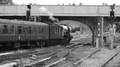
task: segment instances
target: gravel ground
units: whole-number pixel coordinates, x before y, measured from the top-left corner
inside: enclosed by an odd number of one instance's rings
[[[96,50],[98,49],[93,48],[89,47],[91,48],[82,48],[84,49],[78,48],[71,52],[70,53],[67,57],[66,60],[65,60],[61,62],[56,65],[52,66],[53,67],[100,67],[101,63],[102,65],[107,59],[108,61],[108,57],[109,58],[117,52],[119,51],[119,49],[115,49],[111,50],[107,49],[100,49],[102,50],[98,52],[89,58],[85,59],[82,63],[76,66],[73,65],[73,63],[85,57],[89,54],[95,51]],[[119,58],[120,55],[119,53],[119,57],[118,55],[115,60],[114,58],[114,61],[110,63],[110,64],[111,65],[106,67],[115,67],[116,66],[117,67],[118,66],[119,67],[120,65],[120,61],[119,63],[120,57]],[[111,64],[112,63],[115,63],[115,65],[113,66],[113,64]],[[118,62],[116,62],[116,60],[117,59]]]
[[[91,57],[83,61],[84,62],[77,66],[80,67],[100,67],[101,63],[102,64],[107,60],[114,54],[118,51],[118,49],[112,50],[106,49],[102,49],[101,51],[95,54]]]
[[[77,61],[82,58],[83,58],[89,54],[90,53],[94,51],[95,50],[97,50],[95,48],[91,48],[83,50],[82,50],[79,48],[76,49],[70,53],[67,57],[65,61],[63,61],[58,64],[52,67],[98,67],[102,64],[107,60],[108,60],[109,56],[110,57],[118,51],[120,50],[118,49],[114,49],[112,50],[104,48],[99,52],[92,56],[91,58],[87,59],[82,63],[77,66],[73,66],[73,63]],[[108,64],[109,65],[105,67],[120,67],[120,53],[115,59],[114,58],[112,62]],[[78,32],[73,34],[74,36],[72,40],[73,41],[77,41],[75,40],[85,38],[89,36],[89,37],[92,35],[88,34],[87,35],[85,34],[81,34]]]
[[[105,67],[120,67],[120,53],[114,57]]]
[[[105,49],[100,49],[102,50],[98,52],[89,58],[85,59],[82,63],[76,66],[75,66],[72,64],[79,60],[85,57],[89,54],[95,51],[95,50],[99,50],[98,49],[90,47],[82,46],[84,47],[79,47],[77,48],[73,51],[69,53],[69,56],[68,54],[66,59],[67,60],[65,60],[61,62],[56,65],[52,66],[53,67],[100,67],[101,63],[102,64],[110,57],[118,51],[120,50],[120,49],[115,49],[111,50],[107,49],[103,48]],[[119,62],[120,58],[120,54],[119,52],[118,56],[117,56],[105,67],[120,67],[120,60]],[[31,58],[30,60],[30,58],[28,59],[23,58],[23,59],[20,60],[23,61],[23,64],[27,62],[28,63],[30,63],[35,60]],[[43,55],[42,57],[38,57],[37,59],[41,59],[46,56]],[[58,56],[61,55],[67,51],[64,51],[59,54],[58,55]],[[36,66],[39,67],[39,66],[40,65]]]
[[[72,38],[71,43],[72,41],[76,41],[84,38],[90,38],[93,36],[91,34],[87,34],[87,33],[82,34],[79,32],[75,33],[70,34],[73,36],[73,40]],[[93,39],[91,39],[91,40],[92,40]]]
[[[83,58],[89,54],[96,50],[96,49],[88,47],[86,48],[87,47],[80,48],[82,47],[78,48],[71,52],[70,53],[67,57],[65,61],[63,61],[53,67],[72,67],[74,62],[75,62]]]
[[[49,48],[36,49],[37,53],[41,53],[41,52],[48,52],[48,51],[51,51],[51,52],[44,55],[36,56],[34,55],[34,57],[20,58],[15,60],[7,60],[0,63],[0,65],[7,64],[7,63],[14,62],[18,63],[18,64],[28,64],[42,59],[47,57],[52,54],[51,53],[52,51],[51,50],[55,49],[54,50],[58,50],[60,48],[63,48],[59,46],[49,47]],[[24,52],[25,53],[26,52],[27,53],[27,52],[30,52],[29,50],[28,51],[26,50],[25,52],[24,50],[22,51],[20,50],[15,53],[23,53]],[[31,51],[32,51],[32,50]],[[35,50],[34,50],[35,51]]]

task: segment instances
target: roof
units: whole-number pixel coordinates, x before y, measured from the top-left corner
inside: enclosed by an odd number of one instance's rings
[[[40,22],[34,22],[28,21],[16,20],[12,20],[4,19],[0,19],[0,24],[15,24],[19,25],[17,24],[22,25],[41,25],[48,26],[48,24]]]

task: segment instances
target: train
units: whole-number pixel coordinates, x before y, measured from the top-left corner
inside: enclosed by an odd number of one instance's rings
[[[49,46],[56,45],[60,44],[58,45],[63,45],[67,43],[71,43],[70,42],[72,38],[72,36],[70,34],[71,27],[66,25],[62,25],[55,22],[46,23],[42,22],[34,22],[28,21],[16,20],[0,19],[0,47],[10,49],[28,48],[40,48],[46,46],[46,47]]]

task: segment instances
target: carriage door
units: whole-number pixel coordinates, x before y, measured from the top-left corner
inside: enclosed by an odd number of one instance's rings
[[[25,27],[25,35],[27,42],[29,39],[29,28],[27,27]]]

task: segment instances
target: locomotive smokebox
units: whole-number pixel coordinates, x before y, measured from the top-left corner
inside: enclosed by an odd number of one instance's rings
[[[63,29],[69,32],[72,31],[72,27],[67,25],[60,25],[64,28]]]

